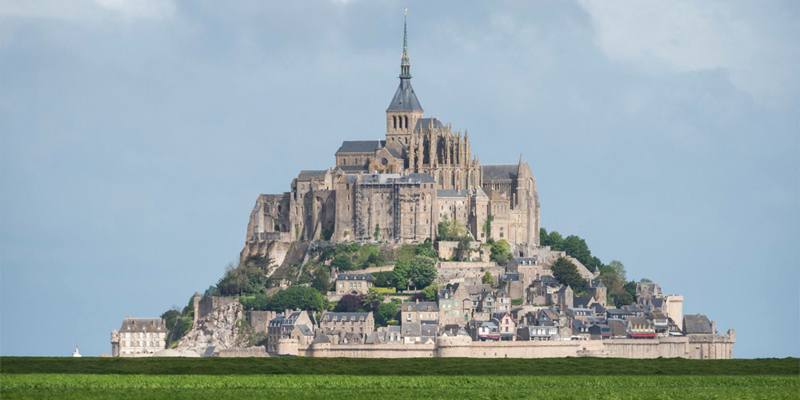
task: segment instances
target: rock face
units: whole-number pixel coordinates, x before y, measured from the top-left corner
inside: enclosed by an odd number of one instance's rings
[[[248,329],[242,329],[245,324],[243,306],[238,302],[233,302],[216,308],[203,318],[199,319],[195,325],[180,341],[176,350],[181,351],[190,351],[205,356],[211,356],[216,351],[246,346],[249,339]]]

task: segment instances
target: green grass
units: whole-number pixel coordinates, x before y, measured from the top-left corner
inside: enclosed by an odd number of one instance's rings
[[[526,398],[557,399],[774,399],[796,399],[800,390],[800,379],[796,376],[520,376],[356,376],[330,375],[252,375],[242,376],[220,375],[161,375],[12,374],[3,376],[0,388],[0,399],[93,399],[122,398],[127,400],[144,399],[233,399],[240,400],[262,398],[323,399],[334,398],[381,400],[400,399],[520,399]]]
[[[800,376],[800,361],[796,358],[741,360],[630,359],[589,358],[509,359],[443,358],[369,359],[306,358],[302,357],[237,359],[231,358],[130,358],[0,357],[0,374],[46,373],[63,374],[163,374],[242,375],[285,374],[310,375],[548,375],[793,375]]]
[[[620,359],[578,358],[546,359],[398,359],[232,358],[183,359],[169,358],[74,358],[0,357],[0,399],[186,399],[241,400],[261,398],[321,399],[336,398],[380,400],[445,399],[618,399],[800,399],[800,360],[795,358],[750,360]]]

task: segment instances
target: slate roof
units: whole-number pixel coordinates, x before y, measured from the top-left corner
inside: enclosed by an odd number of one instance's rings
[[[120,332],[162,332],[166,331],[164,320],[160,318],[127,318],[123,320],[120,330]]]
[[[399,183],[435,183],[434,179],[430,175],[421,173],[412,173],[399,178],[396,181]]]
[[[444,124],[436,118],[419,118],[415,126],[415,129],[426,130],[430,128],[444,128]]]
[[[607,320],[607,324],[611,332],[611,335],[617,337],[623,337],[627,336],[627,328],[624,321],[616,320]]]
[[[518,165],[484,165],[482,168],[482,177],[484,182],[493,182],[510,181],[517,178]]]
[[[423,323],[421,326],[421,335],[419,336],[428,337],[435,337],[437,332],[438,326],[439,325],[433,324]]]
[[[415,93],[409,79],[401,79],[400,83],[386,111],[389,112],[424,112]]]
[[[336,167],[340,169],[346,173],[363,172],[367,172],[368,170],[366,166],[364,165],[358,166],[360,165],[342,165]]]
[[[466,197],[468,194],[466,190],[437,190],[437,197]]]
[[[381,140],[358,140],[354,141],[343,141],[342,144],[336,153],[338,154],[343,153],[370,153],[376,150],[381,148],[385,146],[385,141]]]
[[[367,312],[326,312],[322,317],[322,321],[327,322],[340,321],[344,322],[349,321],[365,321],[371,313]]]
[[[438,311],[438,304],[435,302],[406,302],[402,304],[402,311],[407,312],[419,312],[423,311],[428,312]]]
[[[310,180],[316,178],[320,178],[326,174],[327,170],[301,170],[297,178],[300,180]]]
[[[684,316],[684,332],[687,334],[713,334],[712,324],[708,317],[702,314],[690,314]]]
[[[374,281],[372,274],[368,273],[345,273],[337,275],[337,280],[352,281],[366,281],[370,282]]]

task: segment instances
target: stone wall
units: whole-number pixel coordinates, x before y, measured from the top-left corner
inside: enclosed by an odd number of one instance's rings
[[[308,346],[297,346],[296,342],[286,343],[282,354],[312,357],[375,358],[458,357],[481,358],[549,358],[572,357],[653,358],[728,359],[732,357],[732,350],[735,340],[735,334],[731,332],[727,335],[694,335],[678,337],[666,337],[654,339],[629,339],[558,341],[522,341],[476,342],[465,336],[439,337],[435,344],[410,344],[398,343],[373,345],[369,344],[343,344],[319,343]]]
[[[393,344],[355,344],[335,345],[326,343],[324,344],[315,344],[299,350],[298,354],[309,357],[332,357],[355,358],[431,358],[436,356],[436,344],[405,344],[401,343]]]

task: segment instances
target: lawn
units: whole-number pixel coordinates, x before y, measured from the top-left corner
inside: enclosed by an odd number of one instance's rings
[[[215,400],[269,398],[316,399],[336,398],[381,400],[398,399],[507,399],[534,398],[559,399],[584,398],[601,399],[800,399],[800,363],[799,359],[702,361],[669,359],[645,360],[613,359],[426,359],[380,360],[283,358],[273,359],[182,359],[0,358],[0,398],[5,399],[211,399]]]

